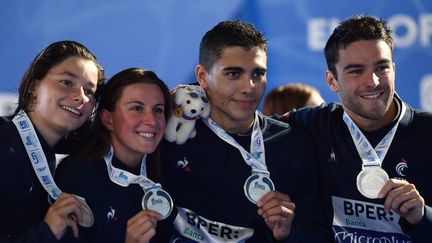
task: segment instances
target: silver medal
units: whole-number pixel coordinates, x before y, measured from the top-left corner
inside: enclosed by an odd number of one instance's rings
[[[161,214],[162,216],[161,220],[162,220],[168,217],[172,211],[173,207],[173,201],[170,195],[164,190],[159,187],[154,187],[146,191],[142,200],[142,205],[143,209],[146,209],[155,211]]]
[[[82,221],[78,223],[80,225],[87,228],[93,226],[94,222],[94,217],[92,211],[89,206],[84,202],[86,201],[78,200],[80,204],[80,208],[82,216]]]
[[[273,183],[269,176],[266,175],[268,174],[260,173],[254,173],[250,176],[249,176],[245,182],[244,186],[244,190],[245,194],[249,201],[250,201],[255,204],[259,199],[267,193],[271,191],[274,191],[275,188]]]
[[[379,166],[368,166],[364,167],[357,177],[357,187],[360,193],[364,196],[371,199],[377,199],[380,191],[385,184],[389,179],[389,177],[385,171]]]

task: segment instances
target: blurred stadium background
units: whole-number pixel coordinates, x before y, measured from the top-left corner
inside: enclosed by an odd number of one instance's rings
[[[198,61],[199,42],[204,33],[220,21],[228,19],[239,19],[252,23],[265,34],[269,41],[268,80],[268,91],[279,84],[293,82],[303,82],[317,87],[326,101],[338,101],[337,96],[329,91],[324,81],[325,62],[322,50],[328,36],[339,21],[355,14],[364,13],[386,19],[393,28],[395,44],[394,59],[396,66],[396,89],[400,96],[415,108],[422,108],[432,111],[432,1],[426,0],[328,0],[324,1],[302,0],[216,0],[212,1],[186,0],[127,0],[123,1],[111,0],[76,0],[72,1],[58,0],[8,0],[0,2],[0,114],[4,114],[13,110],[19,81],[35,55],[51,42],[66,39],[78,40],[94,52],[106,70],[108,78],[119,71],[129,67],[141,67],[153,70],[172,88],[177,84],[195,81],[194,68]]]

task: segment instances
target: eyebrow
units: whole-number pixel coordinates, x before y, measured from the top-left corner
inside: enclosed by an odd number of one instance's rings
[[[253,70],[256,71],[267,72],[267,69],[265,68],[257,68]]]
[[[349,64],[345,66],[343,70],[358,68],[364,67],[366,65],[360,64]],[[378,66],[380,65],[387,64],[391,63],[391,61],[387,59],[382,59],[384,60],[380,60],[374,63],[374,66]]]
[[[126,103],[127,104],[134,104],[145,105],[143,102],[135,100],[133,100]]]
[[[69,71],[65,71],[62,73],[60,74],[64,74],[76,79],[80,78],[75,74]],[[88,80],[85,80],[87,84],[91,86],[92,88],[96,88],[97,87],[97,83],[96,85],[92,82]]]
[[[365,65],[359,64],[349,64],[347,65],[342,69],[345,70],[359,68],[363,67]]]
[[[223,68],[223,71],[234,71],[243,72],[244,70],[243,68],[239,67],[227,67]]]
[[[222,69],[224,70],[222,71],[233,71],[244,72],[244,69],[240,67],[226,67]],[[252,70],[255,71],[267,72],[267,69],[265,68],[256,68]]]
[[[74,78],[78,78],[78,76],[73,73],[68,71],[65,71],[61,74],[65,74]]]
[[[126,104],[137,104],[139,105],[146,106],[146,104],[144,102],[136,100],[132,100],[134,101],[127,102]],[[165,106],[165,104],[163,103],[156,103],[158,104],[154,104],[154,106]]]
[[[383,60],[381,60],[375,63],[375,66],[385,64],[390,64],[391,62],[391,60],[385,59]]]

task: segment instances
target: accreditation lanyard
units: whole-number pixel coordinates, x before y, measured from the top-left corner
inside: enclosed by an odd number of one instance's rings
[[[24,146],[33,168],[39,181],[43,187],[47,192],[53,199],[57,199],[62,192],[55,183],[50,171],[47,160],[37,135],[31,121],[25,111],[21,110],[15,116],[12,120],[17,129],[19,133]]]
[[[406,112],[406,108],[405,104],[401,101],[401,112],[397,121],[393,127],[379,143],[373,148],[365,136],[348,115],[345,111],[343,115],[343,119],[347,126],[356,147],[357,151],[359,155],[362,160],[362,166],[380,166],[386,155],[391,144],[397,129],[398,125]]]
[[[128,187],[131,183],[135,184],[139,184],[143,189],[145,191],[152,188],[157,187],[161,187],[161,185],[152,181],[147,177],[146,168],[146,160],[147,154],[144,154],[141,164],[140,175],[136,175],[124,170],[116,168],[112,164],[113,150],[112,146],[108,153],[104,157],[107,166],[108,172],[109,178],[110,176],[111,181],[123,187]]]
[[[229,144],[233,146],[239,150],[245,162],[251,167],[253,172],[263,173],[269,175],[269,173],[266,165],[265,156],[264,142],[262,132],[260,128],[259,123],[258,114],[255,112],[255,116],[251,138],[250,153],[243,148],[243,147],[222,128],[213,120],[209,117],[203,118],[203,122],[220,138]]]

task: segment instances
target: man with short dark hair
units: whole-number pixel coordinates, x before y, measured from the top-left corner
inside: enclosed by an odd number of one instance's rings
[[[314,108],[306,108],[290,114],[287,118],[291,125],[305,127],[311,132],[318,147],[318,157],[321,169],[321,182],[328,196],[326,200],[329,206],[328,219],[333,226],[334,237],[337,242],[432,242],[432,212],[430,207],[432,200],[432,189],[430,153],[432,132],[432,114],[410,108],[395,92],[395,65],[393,61],[393,43],[390,30],[385,21],[367,16],[355,16],[344,21],[334,30],[325,47],[325,55],[328,67],[325,76],[328,85],[332,91],[338,94],[341,103],[332,103]]]
[[[172,196],[178,212],[174,224],[177,233],[170,240],[176,242],[181,239],[196,242],[275,242],[280,239],[289,242],[327,242],[330,237],[330,228],[325,228],[322,206],[319,200],[320,192],[318,185],[316,160],[312,141],[301,128],[293,128],[286,124],[264,116],[256,110],[266,88],[267,55],[266,38],[251,25],[238,21],[223,21],[206,33],[200,44],[200,63],[196,68],[195,74],[200,86],[204,89],[211,104],[210,117],[196,122],[197,136],[182,145],[171,144],[165,141],[162,146],[163,176],[167,183],[163,185]]]

